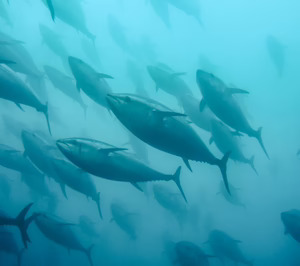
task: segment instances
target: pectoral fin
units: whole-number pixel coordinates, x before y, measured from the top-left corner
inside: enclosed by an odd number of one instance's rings
[[[137,184],[139,183],[133,182],[130,183],[137,189],[142,192],[144,192],[140,186]]]
[[[202,100],[200,102],[200,108],[199,106],[200,112],[204,112],[202,111],[204,110],[206,106],[206,103],[203,97]]]
[[[158,118],[162,120],[167,117],[173,117],[175,116],[186,117],[187,115],[180,113],[168,111],[164,111],[154,110],[153,112]]]
[[[97,73],[97,77],[100,79],[113,79],[115,78],[111,76],[106,74],[101,73]]]
[[[233,94],[249,94],[249,92],[245,90],[236,88],[227,88],[227,93],[232,95]]]
[[[25,112],[21,105],[20,104],[16,102],[17,103],[15,103],[20,110],[24,112]]]
[[[76,85],[76,87],[78,91],[79,93],[80,91],[80,87],[81,89],[79,82],[77,80]]]
[[[60,184],[61,190],[65,198],[68,199],[66,192],[66,188],[65,184],[61,183]]]
[[[184,72],[177,72],[179,73],[174,73],[170,76],[173,78],[181,76],[187,74]]]
[[[115,152],[129,150],[126,148],[108,148],[106,149],[99,149],[99,152],[105,153],[108,157],[109,153],[111,153]]]
[[[211,137],[209,141],[210,146],[214,141],[213,137]]]

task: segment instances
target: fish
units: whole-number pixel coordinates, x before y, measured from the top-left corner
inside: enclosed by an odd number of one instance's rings
[[[87,196],[87,198],[91,198],[97,205],[98,211],[101,219],[103,219],[101,210],[100,205],[100,192],[98,192],[94,183],[90,175],[86,173],[72,164],[64,160],[60,159],[51,159],[55,170],[60,179],[69,187]]]
[[[204,109],[206,105],[211,109],[216,116],[226,124],[237,131],[243,133],[247,134],[249,137],[253,137],[257,139],[264,152],[268,159],[269,159],[268,153],[263,143],[261,135],[262,127],[255,131],[250,125],[240,106],[236,100],[233,96],[235,94],[249,94],[248,91],[236,88],[231,88],[227,87],[221,79],[212,74],[199,69],[196,74],[197,83],[201,91],[203,98],[200,104],[200,112]]]
[[[187,219],[188,211],[186,203],[182,200],[182,198],[179,193],[174,193],[169,187],[161,185],[162,184],[154,184],[153,187],[153,191],[154,197],[159,204],[161,206],[168,211],[173,214],[178,221],[179,225],[182,226],[183,222]]]
[[[0,232],[0,251],[10,254],[15,255],[17,259],[17,265],[20,266],[21,266],[22,260],[22,256],[25,250],[24,248],[20,248],[15,237],[13,233],[5,229],[1,229]]]
[[[106,79],[112,79],[113,77],[102,73],[98,73],[90,66],[80,59],[75,57],[70,56],[68,59],[71,70],[76,81],[76,87],[79,92],[81,88],[88,97],[98,104],[108,109],[108,106],[106,100],[106,95],[111,92],[111,88],[106,81]]]
[[[236,264],[254,265],[253,264],[253,262],[252,262],[245,258],[245,257],[239,247],[239,245],[241,241],[234,239],[224,232],[219,230],[214,230],[210,232],[208,241],[207,242],[210,246],[214,254],[223,264],[225,259],[228,259],[232,261]]]
[[[171,27],[169,11],[169,5],[167,1],[163,0],[150,0],[150,3],[154,11],[161,20],[165,25],[166,27],[170,29]]]
[[[83,109],[85,114],[86,114],[87,106],[83,101],[81,96],[76,87],[74,82],[72,78],[66,75],[55,68],[45,65],[47,66],[44,66],[45,73],[46,73],[53,86],[63,93],[65,95],[73,100],[79,104]]]
[[[225,186],[229,192],[226,168],[227,163],[230,153],[225,154],[223,158],[219,160],[212,154],[199,136],[187,121],[185,114],[178,113],[159,103],[153,100],[130,94],[109,94],[107,99],[112,111],[121,123],[130,131],[139,138],[148,144],[160,150],[179,157],[183,159],[187,167],[191,170],[189,160],[204,162],[209,164],[218,166],[222,174]]]
[[[115,222],[121,229],[129,235],[131,239],[135,240],[137,238],[136,231],[136,222],[134,218],[138,215],[137,214],[128,212],[121,204],[116,203],[112,203],[110,207],[112,216],[111,222]]]
[[[23,243],[26,249],[28,246],[28,242],[32,242],[31,241],[28,235],[27,230],[32,221],[34,221],[38,216],[38,214],[33,214],[28,218],[26,220],[26,216],[31,207],[32,207],[33,203],[30,203],[23,208],[16,218],[12,218],[6,215],[5,213],[1,212],[0,215],[0,226],[14,226],[18,227],[19,231],[20,231]]]
[[[231,195],[230,196],[225,188],[224,190],[224,187],[222,183],[220,183],[219,189],[220,188],[219,192],[216,194],[219,194],[223,196],[226,201],[233,205],[238,206],[245,208],[246,208],[246,205],[242,202],[239,191],[241,190],[237,188],[230,184],[229,185],[231,193]]]
[[[53,0],[46,0],[48,6],[51,16],[52,20],[55,21],[55,12],[54,7],[52,1]]]
[[[230,130],[225,124],[215,119],[211,121],[211,131],[212,135],[210,139],[210,143],[215,143],[219,150],[224,154],[228,152],[228,151],[232,151],[230,157],[232,160],[247,164],[252,168],[254,172],[258,175],[258,173],[254,165],[254,155],[250,158],[246,158],[242,150],[238,137],[235,132]]]
[[[3,1],[5,0],[0,0],[0,16],[5,22],[5,23],[11,27],[13,26],[12,20],[11,19],[8,13],[5,5]]]
[[[81,1],[69,1],[51,0],[51,4],[49,0],[42,0],[45,5],[49,8],[50,8],[51,14],[54,10],[54,8],[51,12],[52,7],[55,7],[55,17],[68,25],[72,27],[76,30],[80,32],[88,38],[93,41],[94,44],[96,37],[96,36],[90,32],[86,24],[86,20],[85,15],[83,11]]]
[[[282,212],[281,215],[281,220],[285,228],[284,233],[286,235],[288,234],[292,236],[293,239],[300,243],[300,210],[294,209],[291,210]]]
[[[88,249],[84,247],[75,231],[77,226],[73,224],[62,222],[56,218],[50,216],[44,213],[39,213],[39,216],[35,220],[36,225],[44,236],[48,239],[64,247],[65,247],[69,250],[76,250],[84,253],[87,257],[90,265],[93,266],[93,263],[91,255],[92,250],[95,245],[91,245]]]
[[[45,86],[43,73],[39,70],[35,63],[35,62],[30,53],[26,48],[23,42],[19,40],[17,40],[2,32],[0,32],[0,58],[4,60],[9,60],[15,62],[15,64],[8,64],[8,67],[14,71],[26,75],[28,81],[30,85],[34,90],[37,95],[44,101],[46,101],[47,97],[46,87]]]
[[[0,65],[0,98],[2,98],[13,102],[23,111],[21,104],[31,107],[44,114],[47,124],[50,135],[51,131],[49,120],[48,113],[48,103],[43,104],[35,93],[31,89],[31,88],[27,86],[25,82],[17,76],[15,72],[4,66]]]
[[[186,265],[193,266],[210,266],[208,258],[214,257],[209,255],[208,255],[203,252],[202,249],[195,244],[191,242],[185,241],[180,241],[175,244],[174,248],[176,256],[176,257],[175,261],[177,265],[184,266],[188,266]]]
[[[65,187],[64,183],[57,174],[53,166],[52,162],[53,158],[59,158],[63,159],[63,156],[57,148],[57,147],[50,144],[39,135],[33,132],[23,130],[21,134],[22,141],[24,148],[24,156],[28,157],[35,166],[46,176],[53,179],[60,185],[63,195],[67,198]]]
[[[69,52],[68,51],[62,40],[62,37],[47,26],[43,24],[39,24],[39,29],[42,39],[42,43],[46,45],[53,54],[59,57],[63,65],[68,69],[67,66],[67,60]]]
[[[95,140],[82,138],[70,138],[58,140],[56,143],[61,152],[74,164],[85,171],[96,176],[111,180],[130,183],[139,189],[138,182],[165,181],[169,181],[171,180],[175,182],[183,197],[186,201],[186,198],[180,183],[180,175],[181,167],[178,167],[174,175],[169,175],[161,173],[147,166],[133,156],[127,153],[121,152],[128,149],[123,148],[119,148],[103,142]]]
[[[184,95],[187,94],[193,94],[187,85],[181,77],[182,76],[186,74],[182,72],[175,72],[168,67],[166,69],[165,65],[157,64],[159,65],[149,65],[147,66],[147,70],[150,76],[154,82],[156,87],[156,92],[160,89],[171,95],[176,97],[178,99]]]
[[[278,76],[281,77],[282,77],[285,65],[286,57],[286,48],[275,36],[269,35],[266,40],[266,43],[269,56],[277,71]]]
[[[179,103],[182,105],[184,112],[189,118],[193,124],[194,124],[198,127],[210,133],[211,131],[211,125],[212,121],[216,120],[216,116],[213,113],[209,108],[205,108],[201,113],[199,110],[199,105],[200,101],[191,94],[185,94],[178,98]]]

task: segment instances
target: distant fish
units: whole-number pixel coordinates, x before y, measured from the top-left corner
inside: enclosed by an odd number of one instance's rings
[[[227,126],[220,121],[219,121],[215,119],[211,121],[211,131],[212,135],[210,141],[210,143],[214,142],[220,151],[224,154],[228,152],[228,151],[232,151],[230,157],[232,160],[247,164],[251,167],[256,174],[258,174],[256,169],[254,165],[254,155],[250,158],[246,158],[242,151],[240,143],[238,139],[238,136],[236,136],[236,132],[231,131]]]
[[[286,211],[281,213],[281,219],[284,225],[285,229],[284,234],[288,234],[292,236],[296,241],[300,243],[300,210],[292,209],[294,210]]]
[[[179,167],[173,175],[165,174],[159,172],[147,166],[140,161],[136,159],[128,153],[122,152],[127,149],[122,148],[118,148],[103,142],[89,139],[73,138],[58,140],[57,145],[63,154],[72,162],[76,165],[89,173],[106,179],[123,182],[129,182],[137,188],[139,189],[138,182],[166,181],[174,181],[178,187],[184,199],[186,199],[180,183],[180,175],[181,167]]]
[[[90,66],[80,59],[75,57],[70,56],[68,60],[69,60],[69,64],[73,74],[76,81],[76,86],[78,90],[82,89],[85,93],[88,96],[94,101],[99,104],[106,108],[109,108],[106,99],[107,94],[111,92],[111,88],[106,81],[106,79],[113,79],[113,77],[102,73],[98,73]]]
[[[112,217],[111,222],[114,222],[134,240],[137,238],[136,231],[136,222],[134,218],[138,215],[137,214],[126,211],[124,207],[120,204],[114,203],[112,203],[110,208],[111,210]]]
[[[196,74],[197,82],[203,96],[203,98],[200,104],[200,111],[203,111],[206,105],[214,112],[214,114],[226,124],[234,129],[239,132],[246,133],[249,137],[253,137],[257,139],[266,155],[268,159],[269,156],[265,148],[262,140],[261,133],[262,128],[255,130],[251,127],[248,121],[239,104],[233,96],[233,94],[248,94],[249,92],[241,89],[235,88],[230,88],[226,86],[222,80],[212,74],[209,73],[202,70],[198,70]]]
[[[170,19],[169,10],[169,6],[167,1],[165,0],[150,0],[150,2],[152,6],[154,11],[159,17],[167,27],[167,28],[171,28]]]
[[[0,212],[0,226],[15,226],[19,228],[24,246],[27,248],[27,242],[31,242],[29,237],[27,233],[27,230],[31,222],[36,219],[39,216],[36,214],[31,215],[30,217],[26,219],[25,217],[30,209],[34,203],[30,203],[22,210],[16,218],[11,218],[6,215],[2,212],[1,214]]]
[[[247,259],[245,257],[240,249],[238,245],[242,241],[236,240],[234,239],[227,234],[219,230],[214,230],[210,232],[209,239],[207,242],[210,246],[212,250],[214,255],[224,263],[224,259],[228,259],[232,261],[237,265],[238,264],[243,264],[251,266],[253,265],[253,263]]]
[[[22,256],[25,250],[24,247],[22,250],[19,246],[15,237],[13,233],[8,231],[7,229],[1,229],[0,232],[0,251],[5,252],[5,253],[15,255],[17,259],[17,265],[20,266],[21,266],[22,260]]]
[[[53,86],[59,90],[68,97],[77,102],[83,109],[85,114],[86,114],[87,106],[83,101],[78,90],[75,85],[73,78],[67,76],[63,73],[56,69],[50,66],[44,66],[44,69],[49,79],[53,85]]]
[[[151,99],[141,97],[136,95],[128,94],[115,94],[108,95],[107,99],[112,111],[123,125],[140,139],[152,146],[158,149],[182,158],[188,168],[191,170],[189,160],[201,162],[205,162],[209,164],[218,166],[222,174],[225,186],[229,190],[227,176],[227,163],[230,153],[228,153],[221,159],[217,159],[209,150],[199,136],[189,124],[186,118],[186,115],[175,112],[167,107]]]
[[[60,159],[51,159],[55,170],[60,179],[68,186],[89,198],[90,197],[96,203],[101,220],[102,218],[102,214],[100,206],[100,192],[98,192],[94,183],[91,176],[85,172],[75,166],[71,163],[67,161]]]
[[[204,253],[201,248],[194,244],[194,243],[186,241],[182,241],[178,242],[174,245],[175,257],[176,264],[180,266],[209,266],[210,264],[208,260],[209,258],[214,257]]]
[[[13,102],[23,111],[21,104],[35,108],[39,112],[44,113],[47,123],[49,132],[51,135],[51,130],[49,121],[48,112],[48,103],[44,104],[40,101],[38,97],[14,72],[6,67],[0,66],[0,98],[2,98]],[[1,59],[0,62],[1,64]]]
[[[285,65],[286,57],[285,59],[286,53],[286,47],[274,36],[270,36],[272,35],[268,36],[266,42],[269,55],[277,71],[279,77],[281,77],[283,74],[284,69]]]
[[[40,214],[35,220],[36,225],[45,237],[54,242],[70,250],[76,250],[82,252],[86,255],[91,266],[93,266],[93,260],[92,262],[91,252],[94,246],[92,244],[89,248],[85,248],[80,240],[78,235],[76,234],[75,230],[77,226],[73,224],[62,222],[55,218],[50,217],[49,215],[44,214]]]

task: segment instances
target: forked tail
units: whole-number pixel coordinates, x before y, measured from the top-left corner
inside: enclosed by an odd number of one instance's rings
[[[270,159],[268,154],[263,143],[262,136],[261,138],[262,127],[261,127],[256,131],[255,132],[254,137],[257,139],[264,152],[268,159]]]
[[[48,128],[48,130],[51,136],[52,136],[52,134],[49,120],[48,109],[48,102],[47,102],[43,111],[43,112],[45,116]]]
[[[231,152],[227,152],[220,161],[219,159],[217,163],[217,164],[219,167],[223,178],[224,184],[228,193],[229,193],[230,196],[231,194],[227,177],[227,163],[230,156]]]
[[[254,155],[248,160],[247,164],[248,163],[257,175],[258,175],[258,173],[255,167],[254,162],[254,157],[255,159]]]
[[[180,180],[181,166],[179,166],[176,171],[174,175],[173,176],[173,180],[176,184],[182,195],[186,203],[187,203],[187,200],[181,185]]]
[[[85,250],[85,252],[88,258],[90,265],[91,266],[93,266],[93,263],[91,255],[92,249],[94,248],[94,244],[92,244],[89,248]]]

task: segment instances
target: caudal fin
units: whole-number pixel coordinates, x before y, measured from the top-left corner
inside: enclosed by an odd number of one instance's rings
[[[255,159],[254,154],[248,161],[248,163],[257,175],[258,175],[258,173],[255,167],[254,162],[254,157]]]
[[[223,179],[225,187],[228,192],[230,196],[231,194],[228,181],[227,176],[227,163],[230,156],[231,152],[227,152],[220,161],[219,159],[217,165],[218,165],[222,174]]]
[[[262,136],[261,138],[262,127],[260,127],[255,133],[254,137],[257,139],[263,150],[268,159],[270,159],[268,154],[263,143]]]
[[[94,244],[92,244],[89,248],[85,250],[85,252],[88,258],[90,265],[93,266],[93,263],[91,255],[92,249],[94,248]]]
[[[100,192],[98,192],[97,195],[96,199],[95,200],[95,201],[97,205],[98,211],[101,219],[103,219],[103,217],[100,204]]]
[[[176,184],[182,195],[186,203],[187,203],[187,200],[181,185],[180,180],[181,166],[179,166],[176,171],[174,175],[173,176],[173,180]]]
[[[48,130],[51,136],[52,136],[52,134],[49,120],[48,109],[48,102],[47,102],[43,111],[43,112],[45,116],[48,128]]]
[[[30,203],[22,210],[16,218],[15,220],[16,224],[18,227],[20,231],[23,243],[24,243],[25,248],[27,248],[27,242],[31,242],[29,237],[27,233],[27,229],[29,225],[32,220],[29,219],[25,220],[26,213],[27,214],[31,207],[32,207],[33,203]]]

